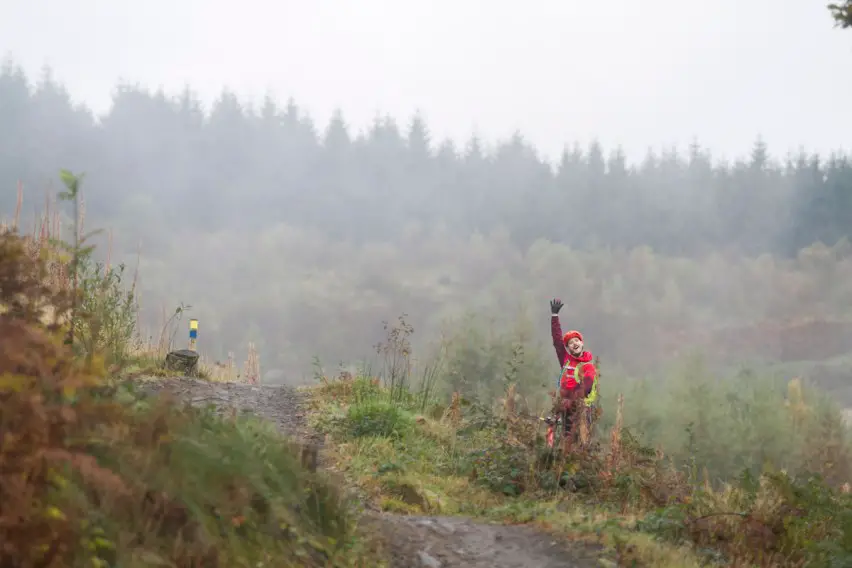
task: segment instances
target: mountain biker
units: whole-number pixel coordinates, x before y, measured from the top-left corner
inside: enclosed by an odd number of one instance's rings
[[[554,299],[550,302],[551,310],[551,331],[554,348],[562,369],[559,378],[558,388],[560,399],[558,410],[562,413],[563,435],[570,441],[576,440],[578,433],[575,428],[577,418],[591,420],[589,409],[597,399],[597,370],[594,366],[592,353],[584,349],[583,336],[579,331],[571,330],[563,334],[558,313],[564,305],[559,299]]]

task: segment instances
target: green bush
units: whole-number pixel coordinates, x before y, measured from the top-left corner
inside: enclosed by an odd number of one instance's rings
[[[104,355],[108,364],[124,363],[127,359],[136,336],[136,308],[134,288],[126,289],[124,282],[125,266],[120,264],[117,268],[108,269],[102,264],[92,262],[87,258],[82,258],[78,267],[79,287],[79,297],[78,316],[74,322],[77,351],[84,355],[99,353]]]
[[[671,505],[649,513],[635,524],[637,529],[676,543],[691,543],[702,551],[711,546],[724,556],[762,566],[805,566],[831,568],[850,565],[852,561],[852,499],[850,495],[836,492],[817,477],[795,478],[784,473],[768,472],[757,478],[746,471],[738,480],[719,492],[708,488],[696,490],[688,502]]]
[[[353,399],[356,404],[361,404],[370,402],[374,402],[380,399],[386,399],[387,395],[382,388],[368,377],[357,377],[351,382]]]
[[[700,475],[705,471],[713,483],[737,478],[745,469],[758,476],[767,464],[795,473],[818,472],[838,483],[847,482],[852,464],[848,434],[843,426],[840,410],[826,395],[811,385],[792,382],[781,376],[747,370],[725,374],[712,370],[699,357],[678,361],[656,376],[635,380],[621,376],[605,375],[602,381],[602,400],[604,415],[598,430],[599,434],[609,431],[613,424],[618,394],[624,393],[624,426],[637,434],[642,443],[661,450],[680,467],[689,467]]]
[[[414,418],[411,413],[387,401],[375,400],[370,400],[365,402],[353,404],[347,411],[345,427],[347,434],[354,437],[368,437],[372,436],[398,438],[404,436],[414,424]]]
[[[531,454],[527,449],[501,444],[477,452],[472,461],[473,472],[478,482],[492,490],[508,495],[519,495],[527,490],[531,463]]]
[[[445,336],[444,359],[438,379],[438,389],[445,395],[458,392],[467,399],[489,404],[504,395],[509,385],[514,384],[518,392],[531,409],[539,410],[547,397],[547,392],[552,389],[558,369],[547,359],[553,355],[546,353],[548,346],[537,343],[532,322],[525,317],[519,317],[513,325],[508,326],[480,315],[470,313],[451,322],[451,332]]]

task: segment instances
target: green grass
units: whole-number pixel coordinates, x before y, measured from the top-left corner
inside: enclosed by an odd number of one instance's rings
[[[623,566],[699,566],[710,562],[748,566],[792,566],[805,560],[815,566],[838,566],[852,557],[852,500],[807,473],[809,465],[831,475],[845,470],[850,462],[842,432],[834,430],[835,409],[796,383],[786,390],[772,377],[737,382],[701,375],[698,367],[685,367],[694,371],[670,378],[667,386],[694,389],[693,399],[674,389],[683,402],[659,437],[685,453],[684,439],[675,432],[692,409],[694,419],[700,406],[712,410],[707,419],[719,423],[712,436],[692,446],[692,456],[660,457],[626,428],[619,428],[620,440],[615,451],[607,444],[609,427],[599,434],[604,443],[600,451],[554,460],[542,444],[542,430],[506,406],[503,411],[476,404],[463,407],[460,420],[452,421],[453,412],[423,416],[411,401],[394,397],[368,378],[324,382],[313,390],[312,425],[330,435],[329,459],[364,496],[386,511],[402,514],[464,515],[489,521],[532,523],[563,537],[604,543]],[[761,458],[784,454],[784,444],[798,473],[794,477],[760,465]],[[654,416],[653,396],[634,409],[625,404],[624,414]],[[738,474],[716,481],[708,473],[733,471],[739,466]],[[730,455],[717,455],[727,442]],[[813,461],[820,455],[826,458],[822,464]]]
[[[422,416],[380,401],[381,390],[364,378],[346,382],[330,382],[316,389],[311,417],[314,426],[331,435],[334,442],[328,450],[329,457],[352,485],[385,511],[402,514],[460,515],[508,523],[531,523],[573,538],[587,538],[608,544],[614,548],[629,548],[650,565],[697,566],[697,559],[682,546],[663,543],[630,529],[627,516],[612,524],[613,511],[555,498],[555,493],[542,490],[517,491],[510,489],[516,480],[528,478],[530,464],[525,450],[518,450],[516,463],[512,462],[504,445],[507,433],[489,424],[486,416],[473,416],[457,427],[448,421]],[[400,415],[411,417],[405,428],[386,435],[371,430],[369,435],[358,435],[359,429],[355,421],[364,418],[370,423],[395,423]],[[375,415],[381,411],[386,417],[377,421]],[[371,396],[364,397],[363,392],[370,390]]]
[[[133,460],[123,461],[120,452],[105,452],[100,461],[132,483],[143,484],[151,491],[174,496],[207,537],[218,542],[223,552],[224,565],[250,565],[276,558],[280,561],[302,559],[306,565],[322,565],[326,558],[334,558],[343,566],[342,557],[352,545],[354,518],[336,490],[322,479],[303,470],[299,461],[298,449],[292,446],[267,424],[247,417],[230,420],[219,418],[211,409],[197,410],[183,408],[177,416],[173,409],[155,407],[138,411],[141,425],[159,419],[169,422],[172,431],[153,459],[149,456],[143,469]]]

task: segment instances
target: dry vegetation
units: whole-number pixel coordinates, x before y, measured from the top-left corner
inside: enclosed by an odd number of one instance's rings
[[[697,566],[707,562],[733,566],[842,566],[852,561],[852,504],[847,483],[852,477],[852,453],[838,410],[797,379],[789,382],[786,392],[780,384],[752,377],[751,387],[725,390],[712,375],[699,376],[696,368],[683,370],[660,389],[675,389],[681,408],[659,401],[671,413],[671,423],[661,425],[660,445],[649,447],[648,438],[629,427],[632,403],[640,415],[648,414],[649,397],[631,401],[638,388],[622,397],[611,396],[604,408],[611,421],[599,424],[592,449],[563,456],[544,447],[543,429],[510,377],[503,396],[489,402],[457,392],[450,397],[446,385],[414,375],[407,336],[413,330],[401,324],[393,328],[380,352],[383,363],[379,375],[342,373],[337,379],[321,375],[315,389],[313,423],[335,441],[329,455],[339,469],[380,508],[401,513],[461,514],[519,523],[532,522],[569,537],[602,541],[614,548],[621,565]],[[684,424],[676,416],[680,412],[694,417],[685,428],[686,448],[675,443]],[[511,358],[504,352],[503,367],[509,367]],[[694,389],[690,398],[676,389]],[[774,390],[759,392],[773,383]]]
[[[78,260],[78,282],[81,286],[81,309],[86,312],[88,320],[96,322],[98,327],[94,332],[99,337],[87,337],[85,332],[82,338],[89,340],[78,347],[88,351],[113,351],[106,354],[113,372],[121,371],[127,377],[151,374],[160,375],[167,373],[162,364],[167,353],[175,349],[181,349],[187,332],[186,316],[192,307],[181,303],[170,312],[162,303],[159,319],[149,332],[143,332],[140,325],[141,295],[139,284],[139,264],[142,256],[137,249],[137,260],[129,285],[125,286],[125,264],[113,265],[113,234],[110,229],[107,233],[105,254],[102,261],[95,260],[92,248]],[[74,236],[63,230],[63,219],[67,224],[69,217],[62,212],[55,197],[47,194],[41,211],[34,216],[30,231],[21,237],[26,252],[31,260],[44,262],[47,280],[54,289],[72,290],[74,284],[70,268],[73,261],[69,247],[62,239]],[[247,359],[240,365],[235,364],[233,352],[229,352],[227,362],[214,361],[202,354],[199,375],[210,380],[257,383],[260,379],[259,355],[253,343],[249,342]],[[15,213],[11,219],[0,222],[0,230],[18,233],[25,194],[23,185],[18,183]],[[80,194],[77,224],[72,226],[72,233],[76,229],[78,239],[85,236],[85,204]],[[90,238],[101,232],[94,231]]]
[[[0,234],[0,404],[0,563],[8,568],[146,566],[357,566],[361,562],[348,505],[327,482],[301,468],[299,452],[266,425],[243,417],[222,418],[211,411],[188,408],[166,398],[155,400],[141,396],[115,373],[134,358],[129,345],[134,335],[117,333],[133,305],[132,296],[108,268],[88,271],[78,262],[77,287],[73,285],[75,271],[62,243],[51,237],[59,232],[56,225],[30,239],[6,227]],[[79,248],[70,250],[71,257],[83,257]]]
[[[330,461],[378,507],[400,513],[462,514],[517,523],[534,523],[570,538],[598,540],[611,546],[622,565],[697,566],[708,561],[736,566],[840,566],[852,561],[852,502],[847,489],[852,475],[852,452],[838,407],[803,380],[743,373],[723,377],[695,359],[632,381],[604,363],[603,392],[605,413],[591,451],[562,456],[545,449],[536,414],[548,405],[541,393],[550,381],[547,347],[537,336],[538,319],[479,316],[455,321],[432,356],[416,360],[406,319],[384,327],[388,337],[376,347],[380,365],[328,379],[319,366],[313,422],[331,438]],[[335,489],[300,467],[298,453],[262,424],[244,419],[224,420],[209,412],[178,407],[173,401],[145,402],[117,378],[152,372],[150,361],[174,346],[185,305],[163,319],[156,342],[137,339],[136,277],[126,290],[121,270],[59,244],[59,215],[50,203],[35,232],[24,238],[7,229],[0,239],[0,339],[0,428],[4,434],[0,448],[0,564],[7,566],[142,566],[157,562],[179,566],[256,566],[258,562],[309,565],[356,565],[366,553],[354,535],[352,514]],[[652,317],[681,321],[683,309],[702,294],[735,306],[713,317],[729,326],[761,313],[775,317],[782,311],[781,295],[794,293],[817,307],[815,321],[803,322],[804,311],[786,310],[793,322],[775,327],[779,338],[801,328],[842,336],[845,323],[824,318],[847,293],[835,278],[852,269],[845,246],[812,249],[793,262],[717,260],[764,291],[762,308],[735,290],[707,284],[691,272],[699,262],[659,258],[641,250],[602,257],[542,243],[515,257],[481,239],[458,249],[477,270],[465,274],[447,263],[452,276],[495,297],[512,293],[528,299],[540,293],[504,275],[550,273],[575,282],[572,319],[598,317],[583,307],[593,300],[604,306],[635,306],[609,315],[625,325]],[[257,381],[261,373],[253,344],[241,372],[233,362],[207,364],[209,379]],[[743,345],[750,331],[714,333],[695,312],[696,329],[711,345]],[[323,298],[319,311],[351,298],[353,283],[330,290],[311,289]],[[615,261],[636,286],[593,284],[609,279]],[[383,267],[407,262],[388,248],[372,252]],[[430,280],[418,295],[422,300],[442,290],[448,303],[461,299]],[[652,291],[663,281],[656,267],[681,278],[662,286],[659,300]],[[639,292],[650,295],[651,308],[627,301]],[[824,285],[823,306],[806,294]],[[629,349],[648,348],[638,338]],[[662,341],[663,331],[646,341]],[[76,343],[67,344],[73,326]]]

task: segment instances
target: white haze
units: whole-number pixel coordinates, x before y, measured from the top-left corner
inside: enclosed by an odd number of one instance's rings
[[[648,146],[686,146],[695,136],[718,157],[742,156],[759,134],[778,155],[805,145],[808,150],[824,153],[846,146],[852,126],[852,35],[834,29],[823,1],[726,0],[692,3],[673,0],[612,1],[534,0],[528,2],[363,0],[355,2],[321,0],[295,1],[151,0],[140,4],[109,1],[0,0],[0,48],[34,77],[42,66],[49,65],[75,98],[98,111],[105,111],[118,78],[176,94],[187,83],[209,104],[226,85],[244,98],[259,100],[268,92],[283,100],[291,96],[323,126],[337,106],[353,127],[364,127],[379,112],[401,118],[422,110],[437,138],[449,136],[463,142],[474,131],[491,141],[519,130],[544,153],[554,158],[565,142],[599,140],[606,147],[623,146],[632,162],[641,158]]]

